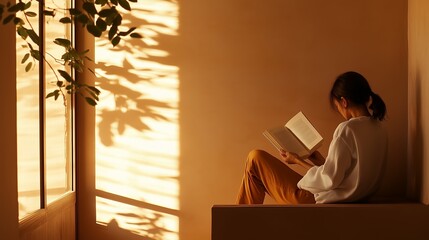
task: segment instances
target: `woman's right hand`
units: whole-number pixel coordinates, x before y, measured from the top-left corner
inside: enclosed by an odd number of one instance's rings
[[[308,171],[313,165],[301,159],[298,155],[294,153],[281,150],[280,153],[280,154],[282,157],[283,161],[289,164],[298,164]]]
[[[289,152],[282,150],[281,149],[280,154],[282,157],[283,161],[289,164],[296,164],[300,162],[298,161],[301,161],[298,156],[294,153]]]
[[[312,153],[308,158],[308,159],[316,165],[319,166],[323,165],[325,163],[325,159],[322,154],[318,151],[316,151]]]

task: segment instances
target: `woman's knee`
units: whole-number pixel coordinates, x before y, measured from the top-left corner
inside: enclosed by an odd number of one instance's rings
[[[266,151],[257,149],[253,149],[255,150],[250,151],[247,158],[247,164],[246,162],[247,168],[248,169],[249,169],[253,166],[258,165],[260,165],[261,161],[266,161],[266,160],[269,155]]]
[[[268,154],[266,151],[258,149],[253,149],[255,150],[250,151],[247,158],[249,162],[250,161],[258,161],[263,158]]]

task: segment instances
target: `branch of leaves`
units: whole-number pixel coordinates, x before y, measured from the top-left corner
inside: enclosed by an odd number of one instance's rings
[[[66,9],[70,13],[70,17],[62,17],[59,21],[65,24],[73,22],[80,23],[95,37],[100,37],[104,32],[108,30],[108,37],[114,47],[119,44],[121,38],[129,35],[132,38],[142,38],[140,34],[134,32],[136,28],[132,27],[126,31],[120,31],[119,29],[122,23],[122,17],[115,7],[120,6],[130,12],[131,9],[129,2],[137,2],[137,0],[96,0],[95,2],[85,1],[82,6],[82,11],[75,8]],[[50,66],[49,62],[46,59],[38,50],[33,48],[32,44],[28,40],[28,36],[36,45],[40,46],[40,38],[28,21],[27,17],[36,17],[37,13],[28,10],[31,6],[31,0],[25,3],[21,0],[13,5],[8,1],[7,5],[0,4],[0,20],[5,24],[12,22],[16,25],[17,33],[28,43],[22,47],[29,47],[29,53],[25,54],[21,62],[23,64],[27,63],[25,70],[29,71],[34,63],[27,62],[31,55],[33,62],[43,60]],[[63,93],[63,88],[70,94],[77,93],[85,98],[90,105],[96,105],[100,91],[95,87],[77,83],[73,78],[62,70],[57,70],[65,81],[59,79],[56,73],[58,89],[48,94],[46,98],[53,97],[56,99]],[[77,72],[82,72],[84,68],[84,58],[93,61],[84,55],[89,51],[77,52],[71,45],[70,40],[58,38],[53,42],[65,48],[65,52],[61,57],[62,65],[67,65],[73,67]],[[43,12],[44,16],[50,16],[55,17],[55,12],[62,9],[50,9]],[[16,16],[17,12],[22,12],[31,27],[26,29],[24,20]],[[3,19],[3,15],[6,11],[9,15]],[[95,74],[89,67],[88,70]],[[99,12],[97,6],[102,9]]]
[[[89,105],[95,106],[99,98],[100,91],[96,87],[78,83],[69,73],[63,70],[57,70],[63,80],[60,80],[57,76],[57,84],[58,89],[51,92],[47,94],[46,98],[54,97],[56,101],[61,93],[62,94],[63,89],[69,94],[78,94],[84,98]],[[85,55],[90,50],[87,50],[80,52],[73,48],[71,44],[70,40],[61,38],[56,38],[54,43],[65,48],[65,53],[61,56],[61,60],[64,66],[69,66],[73,68],[79,72],[83,72],[84,67],[84,59],[91,61],[93,61]],[[87,69],[95,75],[95,73],[89,68]]]
[[[12,21],[13,21],[15,25],[22,24],[23,24],[23,20],[15,16],[17,12],[21,11],[25,13],[26,16],[33,17],[37,16],[37,13],[29,11],[28,12],[24,12],[26,10],[30,8],[31,6],[31,1],[25,3],[20,0],[19,1],[19,2],[13,5],[9,2],[8,1],[6,5],[0,3],[0,20],[4,19],[3,20],[3,24],[6,24]],[[9,13],[9,15],[3,19],[3,13]]]
[[[56,101],[62,93],[62,89],[65,89],[68,94],[78,94],[84,98],[86,102],[92,106],[97,105],[97,101],[99,100],[99,96],[100,92],[96,87],[85,84],[81,84],[77,82],[71,77],[69,73],[63,70],[58,70],[59,73],[65,81],[57,80],[57,87],[59,88],[47,94],[46,98],[50,98],[53,97]]]
[[[93,106],[97,105],[98,97],[100,91],[95,87],[84,84],[79,84],[66,72],[62,70],[58,70],[58,71],[63,79],[61,81],[57,74],[55,74],[57,80],[56,84],[58,89],[46,95],[46,98],[54,97],[56,101],[61,94],[64,95],[63,88],[68,94],[73,94],[77,93],[85,98],[86,102]],[[34,61],[40,61],[42,57],[45,62],[50,66],[49,62],[40,54],[39,50],[35,49],[27,39],[30,38],[38,47],[40,44],[40,39],[36,32],[31,28],[24,27],[25,24],[23,20],[15,16],[15,14],[11,14],[3,20],[3,24],[6,24],[13,20],[14,24],[16,25],[17,33],[22,39],[26,41],[27,45],[23,45],[24,48],[29,48],[29,52],[25,54],[21,61],[22,64],[26,64],[25,70],[26,72],[30,71]],[[79,52],[74,48],[73,48],[69,39],[58,38],[53,42],[60,46],[64,47],[65,51],[60,60],[56,59],[57,62],[61,62],[62,66],[68,66],[73,68],[79,72],[83,72],[84,66],[84,59],[93,61],[85,55],[89,50]],[[30,12],[24,11],[31,6],[31,2],[24,4],[20,2],[9,7],[9,12],[23,11],[26,16],[33,17],[36,16]],[[33,59],[33,61],[28,62],[30,55]],[[0,9],[0,21],[2,18],[1,11]],[[88,68],[89,71],[95,74],[92,70]]]
[[[40,39],[38,35],[31,27],[29,28],[24,27],[25,23],[24,20],[16,16],[16,12],[23,12],[25,18],[30,17],[36,17],[37,13],[31,11],[27,11],[31,6],[31,1],[25,3],[21,1],[13,5],[9,1],[6,5],[0,4],[0,19],[4,25],[12,22],[15,24],[17,33],[22,39],[26,41],[27,45],[22,45],[23,48],[29,48],[29,53],[25,54],[21,62],[23,64],[28,60],[30,56],[33,58],[33,62],[28,62],[25,68],[25,71],[28,72],[31,68],[36,60],[39,61],[41,56],[39,50],[35,49],[32,45],[27,39],[29,37],[33,43],[35,43],[38,47],[40,43]],[[3,13],[8,13],[9,15],[3,19]],[[7,11],[4,10],[7,9]]]
[[[96,0],[95,2],[85,1],[82,6],[83,11],[73,8],[69,9],[70,17],[62,17],[59,21],[66,24],[71,22],[80,23],[87,29],[87,31],[95,37],[101,37],[102,34],[107,31],[109,40],[114,47],[120,42],[123,37],[129,36],[132,38],[142,38],[141,34],[134,32],[137,27],[132,27],[125,31],[121,31],[120,28],[123,18],[119,11],[118,13],[117,7],[120,6],[126,10],[131,11],[130,2],[137,2],[137,0]],[[45,14],[49,15],[54,14],[54,12],[45,11]],[[102,9],[99,11],[97,10],[97,6]]]

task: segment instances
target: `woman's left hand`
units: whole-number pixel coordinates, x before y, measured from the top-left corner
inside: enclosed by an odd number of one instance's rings
[[[280,154],[285,162],[289,164],[296,164],[300,162],[301,161],[297,154],[291,152],[287,152],[287,151],[282,150],[281,149]]]

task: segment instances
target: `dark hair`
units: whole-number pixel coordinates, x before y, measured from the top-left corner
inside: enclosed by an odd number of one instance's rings
[[[371,96],[372,101],[369,107],[370,110],[372,110],[372,118],[377,119],[381,121],[384,120],[386,112],[386,107],[384,102],[379,95],[375,94],[371,89],[367,80],[360,74],[356,72],[350,71],[351,72],[346,72],[338,76],[332,87],[330,94],[330,102],[333,107],[334,105],[334,100],[339,100],[343,97],[349,101],[353,104],[358,105],[362,105],[366,106],[369,101]]]

